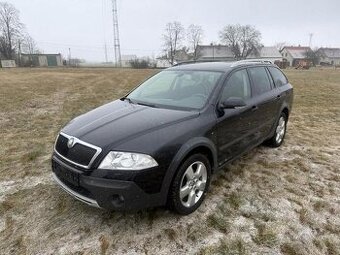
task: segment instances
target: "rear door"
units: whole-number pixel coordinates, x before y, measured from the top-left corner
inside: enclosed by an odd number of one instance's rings
[[[252,92],[253,96],[251,104],[253,108],[254,114],[252,120],[253,124],[256,128],[254,135],[257,142],[260,142],[268,136],[271,130],[272,126],[276,120],[276,115],[278,104],[278,98],[274,90],[274,85],[271,79],[270,75],[268,71],[265,67],[259,66],[254,67],[249,67],[248,72],[251,80]]]
[[[282,71],[275,67],[267,67],[275,85],[275,87],[274,91],[277,98],[278,103],[277,108],[278,114],[281,109],[283,102],[287,100],[287,96],[289,96],[289,91],[287,91],[287,88],[288,80],[284,74],[283,75]]]

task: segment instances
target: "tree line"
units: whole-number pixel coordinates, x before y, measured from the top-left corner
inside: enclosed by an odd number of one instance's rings
[[[171,65],[173,65],[175,61],[176,54],[181,50],[186,51],[184,52],[192,51],[194,55],[194,58],[196,58],[195,54],[197,47],[201,42],[204,36],[204,32],[201,26],[196,25],[192,24],[186,29],[184,29],[183,25],[179,22],[176,21],[171,23],[167,23],[163,36],[163,45],[164,57],[168,60]],[[184,39],[187,39],[188,45],[187,47],[183,45]]]
[[[201,26],[192,24],[186,30],[180,22],[176,21],[166,24],[164,32],[162,36],[163,40],[163,49],[164,55],[163,57],[167,59],[172,66],[175,62],[176,55],[182,52],[191,52],[191,58],[195,61],[198,57],[197,46],[202,43],[204,32]],[[254,27],[249,25],[241,25],[238,24],[234,25],[227,25],[218,33],[222,44],[230,47],[235,59],[239,60],[244,59],[252,53],[260,45],[261,39],[261,32]]]
[[[33,38],[28,33],[25,26],[20,19],[20,12],[12,4],[5,2],[0,2],[0,59],[7,60],[18,60],[19,56],[18,57],[19,53],[33,54],[38,53],[37,45]]]

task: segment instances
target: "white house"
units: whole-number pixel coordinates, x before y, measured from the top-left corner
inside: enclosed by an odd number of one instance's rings
[[[288,46],[290,47],[285,47],[281,50],[281,54],[282,54],[284,60],[288,62],[290,66],[298,66],[301,62],[305,62],[305,61],[309,62],[310,61],[307,57],[306,53],[309,51],[311,51],[311,48],[310,47],[300,46],[294,47],[296,46]]]
[[[270,46],[270,47],[263,46],[256,49],[256,51],[248,56],[247,59],[259,59],[273,63],[277,62],[275,61],[280,61],[280,63],[283,59],[282,55],[281,54],[277,48],[275,47]]]
[[[320,63],[318,64],[325,64],[336,65],[340,65],[340,48],[320,48],[317,52],[317,54],[320,58]]]

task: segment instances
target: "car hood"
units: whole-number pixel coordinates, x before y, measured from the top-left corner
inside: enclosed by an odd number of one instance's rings
[[[112,146],[117,145],[128,140],[164,127],[176,123],[200,116],[198,112],[186,111],[182,111],[170,109],[154,108],[130,103],[126,101],[116,100],[75,118],[62,129],[62,132],[94,145],[104,148],[108,146]]]

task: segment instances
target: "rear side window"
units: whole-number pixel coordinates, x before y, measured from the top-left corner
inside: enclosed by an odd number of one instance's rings
[[[248,69],[251,76],[252,82],[253,80],[254,93],[255,95],[259,95],[271,90],[271,85],[266,69],[263,67],[253,67],[255,68],[250,68]]]
[[[273,78],[275,85],[278,87],[282,86],[288,83],[288,81],[284,74],[278,69],[273,67],[268,67],[270,73]]]
[[[222,95],[222,101],[224,101],[231,97],[237,97],[241,98],[245,100],[251,97],[251,89],[248,75],[246,70],[245,69],[243,70],[237,71],[232,74],[228,80],[223,90]]]

